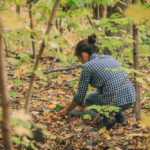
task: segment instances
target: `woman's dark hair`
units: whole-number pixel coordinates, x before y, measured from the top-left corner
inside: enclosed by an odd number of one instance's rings
[[[80,56],[82,52],[85,52],[89,54],[90,57],[92,55],[90,54],[97,53],[98,53],[99,49],[95,44],[96,42],[96,36],[97,35],[93,34],[89,36],[88,35],[88,39],[82,40],[78,43],[75,50],[75,54],[76,56]]]

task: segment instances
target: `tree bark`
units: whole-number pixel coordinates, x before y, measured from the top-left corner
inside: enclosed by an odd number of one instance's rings
[[[102,5],[99,5],[95,6],[97,7],[93,6],[93,18],[98,20],[102,18],[106,17],[106,6],[105,6],[101,4]]]
[[[134,69],[139,70],[139,32],[137,27],[136,24],[133,24],[133,41],[134,39],[133,46],[133,61]],[[141,103],[140,100],[140,85],[138,81],[137,80],[138,75],[136,74],[134,74],[134,81],[136,92],[136,101],[134,109],[134,111],[136,114],[136,119],[139,120],[140,118]],[[138,0],[133,0],[132,3],[135,4],[136,4]]]
[[[19,5],[16,5],[16,13],[20,14],[20,10],[21,12],[20,7]]]
[[[30,23],[30,27],[32,31],[33,29],[33,23],[32,10],[31,11],[32,7],[32,5],[33,4],[29,3],[29,13]],[[33,33],[31,33],[32,44],[33,58],[36,58],[35,43],[34,40],[33,42],[34,38]]]
[[[4,51],[2,49],[2,43],[3,39],[2,36],[2,22],[0,19],[0,91],[2,107],[2,129],[4,144],[5,150],[11,150],[13,149],[12,144],[10,129],[11,129],[10,124],[10,102],[8,93],[7,84],[7,78],[6,67],[4,55]]]
[[[31,80],[27,94],[27,96],[25,104],[25,112],[28,113],[29,111],[29,101],[31,98],[32,91],[34,80],[35,82],[35,77],[36,77],[34,72],[38,69],[39,62],[42,54],[45,48],[45,43],[43,39],[43,43],[42,41],[41,46],[38,54],[36,58],[36,60],[33,71],[32,75]],[[56,13],[57,10],[60,4],[60,0],[57,0],[55,3],[54,7],[53,8],[52,13],[49,20],[47,29],[45,34],[49,34],[52,28],[53,23],[55,19]]]

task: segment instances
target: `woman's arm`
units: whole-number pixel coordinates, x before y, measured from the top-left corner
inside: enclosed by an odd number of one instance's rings
[[[60,111],[60,115],[63,116],[67,115],[69,112],[77,106],[77,103],[74,101],[72,101],[67,107]]]
[[[65,108],[61,111],[60,112],[61,115],[64,116],[68,114],[69,112],[70,111],[75,108],[75,107],[79,105],[80,106],[82,106],[82,104],[85,98],[87,90],[88,90],[88,85],[90,81],[91,77],[91,75],[87,67],[85,66],[82,67],[82,72],[80,78],[79,84],[78,87],[78,91],[76,95],[74,97],[72,102]]]

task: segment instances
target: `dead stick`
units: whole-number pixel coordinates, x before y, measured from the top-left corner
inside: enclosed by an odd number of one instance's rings
[[[76,66],[69,67],[63,68],[54,69],[52,70],[44,71],[45,74],[55,72],[64,71],[68,71],[82,67],[80,66],[82,65],[78,65]]]
[[[88,20],[92,27],[93,28],[95,28],[95,26],[90,19],[91,18],[87,15]]]
[[[42,41],[40,49],[39,52],[39,54],[37,55],[35,64],[32,75],[31,80],[27,94],[27,96],[25,104],[25,112],[28,113],[29,111],[29,101],[31,98],[31,97],[33,86],[35,79],[36,75],[35,77],[35,72],[38,68],[39,62],[42,54],[45,48],[45,43],[43,39],[43,43]],[[54,6],[50,17],[49,20],[47,29],[45,33],[46,35],[49,34],[52,28],[52,23],[54,22],[56,14],[56,12],[59,6],[60,2],[60,0],[58,0],[56,1]]]

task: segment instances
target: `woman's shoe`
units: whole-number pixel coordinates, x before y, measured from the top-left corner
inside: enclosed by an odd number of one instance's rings
[[[110,116],[109,119],[108,123],[106,128],[108,129],[106,130],[109,130],[114,126],[116,122],[116,118],[112,116]]]
[[[119,123],[121,123],[121,125],[126,126],[127,124],[125,120],[124,112],[123,111],[119,111],[121,112],[116,113],[116,121]]]

